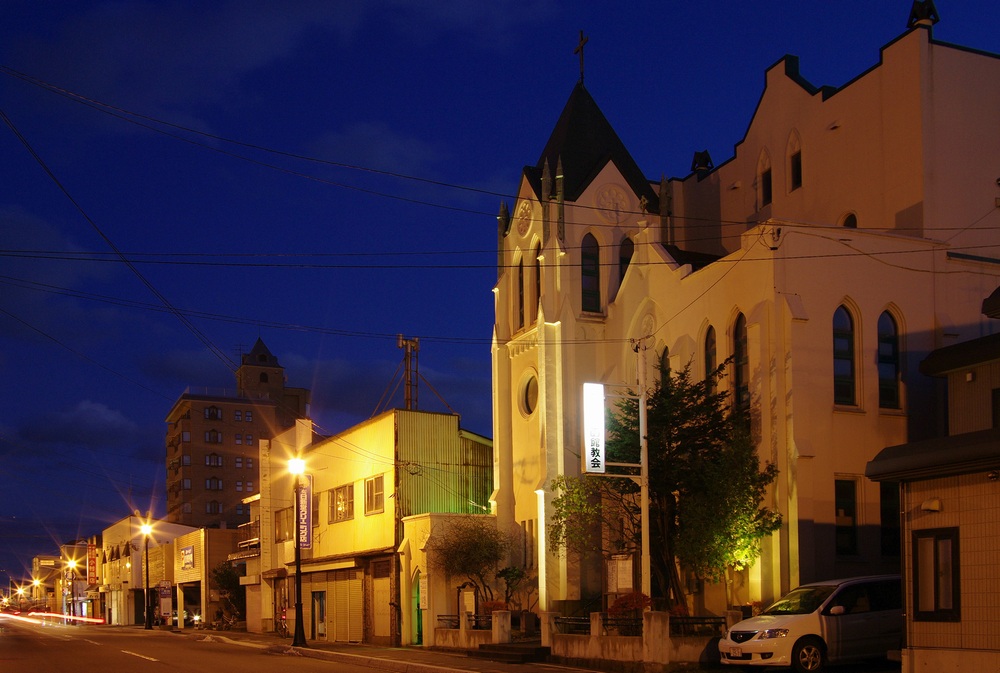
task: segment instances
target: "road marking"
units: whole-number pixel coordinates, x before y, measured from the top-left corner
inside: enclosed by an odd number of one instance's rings
[[[156,662],[159,660],[154,658],[143,655],[133,652],[126,650],[121,650],[121,652],[144,659],[150,661]]]

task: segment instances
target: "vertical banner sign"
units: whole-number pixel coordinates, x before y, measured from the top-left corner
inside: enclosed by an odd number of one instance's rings
[[[97,582],[97,558],[96,543],[88,543],[87,552],[88,563],[87,564],[87,578],[88,584],[93,584]]]
[[[304,481],[298,490],[299,501],[298,502],[298,520],[297,524],[298,536],[298,545],[300,549],[311,549],[312,515],[312,475],[301,475],[300,479],[304,477]]]
[[[584,473],[605,473],[605,408],[604,385],[597,383],[583,383],[584,448],[583,446]]]

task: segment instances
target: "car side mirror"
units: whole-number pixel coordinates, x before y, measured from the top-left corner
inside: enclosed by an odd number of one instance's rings
[[[830,615],[837,616],[844,614],[846,611],[844,605],[835,605],[830,608],[829,613]]]

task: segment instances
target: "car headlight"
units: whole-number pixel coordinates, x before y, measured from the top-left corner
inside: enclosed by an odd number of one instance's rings
[[[758,637],[762,639],[783,638],[787,636],[789,631],[788,629],[768,629],[760,632]]]

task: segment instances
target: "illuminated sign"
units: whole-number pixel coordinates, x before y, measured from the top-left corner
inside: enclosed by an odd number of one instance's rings
[[[584,473],[605,473],[605,408],[604,385],[596,383],[583,383],[583,392],[584,444],[583,451]]]
[[[311,475],[305,475],[305,482],[298,490],[298,520],[297,525],[298,545],[300,549],[311,549],[312,520],[312,479]]]

